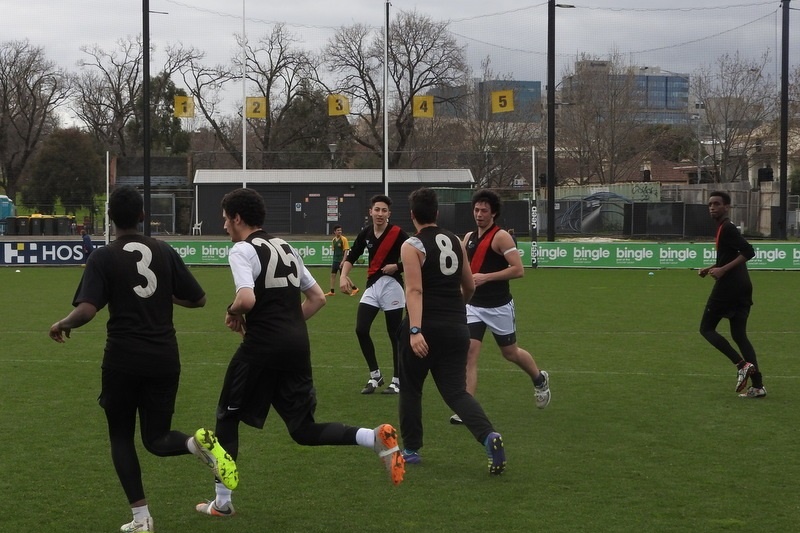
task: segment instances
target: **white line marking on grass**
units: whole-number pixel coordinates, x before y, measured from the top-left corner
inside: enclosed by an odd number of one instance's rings
[[[553,376],[563,375],[622,376],[638,376],[659,378],[666,377],[719,378],[721,374],[685,373],[677,374],[673,372],[655,372],[633,371],[624,372],[620,371],[576,370],[554,370],[551,366],[546,369]],[[0,366],[4,363],[17,364],[45,364],[62,363],[85,364],[97,364],[101,361],[90,360],[60,359],[56,360],[48,359],[0,359]],[[363,365],[341,365],[312,364],[313,369],[358,371],[363,370]],[[227,367],[228,362],[182,361],[182,367],[202,366]],[[523,374],[520,370],[512,365],[507,368],[481,368],[480,373],[518,373]],[[800,380],[800,375],[776,375],[770,374],[764,377],[768,380]]]

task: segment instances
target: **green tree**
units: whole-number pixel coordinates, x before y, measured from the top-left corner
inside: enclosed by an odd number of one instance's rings
[[[695,160],[697,152],[697,138],[695,133],[687,125],[675,125],[655,124],[645,126],[644,130],[645,138],[651,140],[651,149],[660,155],[664,160],[676,162],[688,160]]]
[[[181,119],[174,116],[174,96],[186,96],[186,91],[177,88],[167,72],[162,72],[151,79],[151,103],[150,140],[152,153],[169,153],[174,154],[185,153],[189,147],[189,134],[182,130]],[[137,146],[143,146],[143,137],[142,122],[138,113],[126,124],[126,134],[129,139],[135,139]],[[142,109],[142,97],[141,93],[136,97],[135,108]]]
[[[95,197],[103,188],[103,165],[100,157],[95,150],[91,135],[74,128],[56,130],[46,139],[32,162],[29,180],[24,192],[26,202],[33,204],[43,213],[53,213],[55,199],[60,198],[62,204],[68,212],[75,213],[80,207],[93,207]]]

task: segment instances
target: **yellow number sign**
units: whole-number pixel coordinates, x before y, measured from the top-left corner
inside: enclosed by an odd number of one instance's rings
[[[492,113],[501,113],[514,111],[514,105],[513,90],[505,90],[501,91],[492,91],[491,95]]]
[[[174,96],[174,116],[178,118],[193,118],[195,115],[193,97],[187,96]]]
[[[340,94],[332,94],[327,97],[328,111],[329,116],[340,116],[347,115],[350,113],[348,97]]]
[[[431,94],[427,96],[413,96],[413,116],[420,118],[432,118],[434,115],[434,98]]]
[[[266,118],[268,109],[266,97],[246,97],[246,118]]]

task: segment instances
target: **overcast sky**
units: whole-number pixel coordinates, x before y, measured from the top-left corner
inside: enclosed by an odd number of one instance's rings
[[[750,58],[771,52],[771,71],[777,78],[780,63],[781,7],[779,0],[673,0],[666,2],[631,0],[582,0],[571,2],[575,9],[556,9],[557,77],[574,62],[576,55],[584,52],[603,57],[616,50],[632,64],[686,74],[711,63],[723,53],[740,53]],[[495,73],[544,82],[546,75],[547,2],[496,0],[436,0],[428,2],[397,0],[391,2],[390,13],[415,10],[435,20],[450,21],[450,29],[466,48],[469,62],[478,71],[481,59],[490,56]],[[0,0],[0,41],[26,39],[45,50],[47,56],[65,68],[76,71],[82,45],[97,45],[111,51],[117,39],[142,33],[142,1],[61,0]],[[151,13],[150,18],[151,41],[157,50],[151,67],[155,73],[163,59],[159,54],[166,44],[181,42],[205,50],[209,64],[228,62],[237,51],[233,33],[242,33],[242,1],[233,0],[149,0]],[[275,22],[283,22],[305,49],[320,50],[338,27],[360,23],[382,29],[386,3],[382,0],[294,0],[279,2],[245,0],[246,34],[251,40],[267,33]],[[792,5],[790,64],[800,64],[800,0]],[[643,7],[659,4],[665,7]]]

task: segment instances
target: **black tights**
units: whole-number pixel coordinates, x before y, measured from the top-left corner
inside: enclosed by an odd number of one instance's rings
[[[370,336],[370,328],[378,313],[379,309],[370,305],[364,304],[359,304],[357,313],[356,332],[360,347],[370,371],[377,371],[379,367],[376,356],[375,346]],[[398,330],[402,321],[403,309],[399,308],[394,310],[384,311],[387,332],[389,336],[392,349],[393,365],[393,377],[399,376],[397,342],[397,336]]]
[[[130,504],[145,498],[141,474],[141,469],[134,441],[136,421],[136,411],[106,411],[112,460],[119,479]],[[154,455],[162,457],[182,455],[190,453],[186,445],[189,435],[171,429],[172,413],[139,410],[141,437],[146,450]]]
[[[712,313],[706,310],[700,323],[700,333],[710,344],[729,358],[733,364],[738,365],[742,359],[754,365],[756,370],[753,376],[754,386],[761,386],[761,375],[758,365],[755,351],[747,335],[747,323],[749,315],[749,308],[741,308],[735,310],[729,318],[731,337],[738,347],[741,355],[734,349],[728,340],[715,330],[724,316],[720,314]]]
[[[290,435],[296,443],[305,446],[338,445],[355,445],[358,428],[338,423],[315,423],[312,418],[306,423],[302,424],[290,431]],[[228,416],[217,420],[215,432],[220,443],[235,461],[238,457],[239,443],[239,430],[240,418],[233,416]]]

